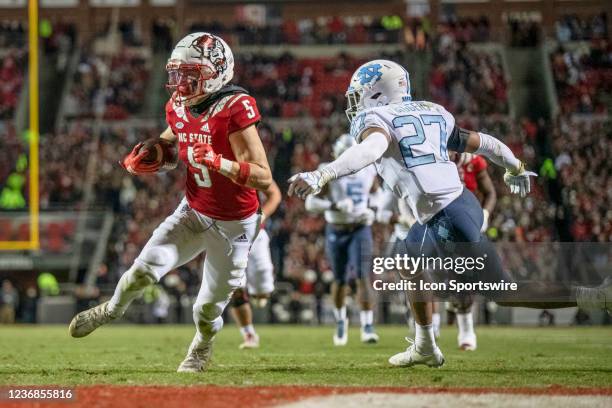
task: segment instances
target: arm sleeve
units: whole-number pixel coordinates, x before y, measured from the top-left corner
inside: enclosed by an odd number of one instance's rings
[[[249,95],[245,94],[239,94],[229,102],[230,116],[228,127],[228,134],[232,133],[245,128],[260,121],[261,117],[257,107],[255,99]]]
[[[328,171],[333,174],[333,178],[337,178],[355,173],[365,167],[373,163],[383,155],[389,146],[389,141],[386,135],[381,132],[373,132],[362,142],[352,146],[344,152],[335,160],[323,168],[322,171]]]
[[[497,139],[487,134],[479,133],[480,139],[480,146],[474,153],[482,155],[488,158],[494,163],[510,171],[515,172],[519,171],[522,163],[516,158],[508,146]]]
[[[447,144],[448,149],[462,154],[465,150],[467,142],[469,135],[469,131],[460,127],[455,126],[448,139]]]
[[[350,132],[351,136],[359,143],[361,139],[362,134],[368,129],[373,128],[380,128],[384,130],[389,134],[391,133],[387,124],[380,115],[374,112],[363,112],[353,119],[351,123]]]
[[[305,207],[307,211],[315,213],[321,213],[331,208],[332,204],[330,200],[323,198],[317,197],[313,195],[308,195],[305,201]]]

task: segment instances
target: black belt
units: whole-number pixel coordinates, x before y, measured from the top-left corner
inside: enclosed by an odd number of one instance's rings
[[[345,232],[351,232],[364,226],[366,224],[359,223],[339,224],[334,223],[330,223],[331,227],[335,230]]]

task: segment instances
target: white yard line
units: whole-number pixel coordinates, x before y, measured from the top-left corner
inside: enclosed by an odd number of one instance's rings
[[[558,407],[579,408],[612,408],[612,397],[597,395],[574,395],[570,396],[554,395],[530,395],[489,393],[485,394],[445,393],[434,393],[430,394],[424,393],[409,394],[393,393],[357,393],[345,395],[334,395],[322,397],[315,397],[292,403],[279,405],[279,408],[415,408],[450,408],[454,407],[463,408],[487,408],[491,407],[500,408],[537,408],[541,407],[554,408]]]

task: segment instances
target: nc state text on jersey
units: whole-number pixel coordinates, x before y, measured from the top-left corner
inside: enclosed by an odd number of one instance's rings
[[[201,143],[212,144],[212,134],[193,133],[189,133],[179,132],[178,135],[179,142],[190,143]]]

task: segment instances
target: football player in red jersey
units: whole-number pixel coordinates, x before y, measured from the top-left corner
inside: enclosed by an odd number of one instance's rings
[[[178,368],[178,372],[197,372],[205,370],[211,356],[214,337],[223,325],[222,314],[234,290],[243,286],[250,247],[258,232],[261,220],[257,190],[266,190],[273,181],[265,152],[256,128],[260,116],[254,99],[244,89],[229,84],[233,76],[234,58],[228,45],[218,36],[201,32],[188,35],[178,42],[166,66],[169,78],[167,86],[172,94],[166,106],[167,129],[156,140],[139,143],[121,163],[132,175],[148,174],[175,167],[179,158],[187,167],[186,194],[176,211],[160,224],[133,264],[122,276],[111,300],[79,314],[71,321],[70,332],[73,337],[86,336],[100,326],[123,315],[130,303],[142,294],[145,287],[159,280],[170,271],[186,263],[205,250],[207,254],[202,277],[202,284],[193,308],[196,333],[185,358]],[[179,154],[171,154],[174,148]]]
[[[481,156],[469,153],[463,153],[459,154],[453,154],[460,177],[466,188],[475,194],[477,198],[481,201],[483,209],[483,224],[481,228],[481,232],[485,233],[488,228],[489,218],[496,204],[497,198],[496,192],[487,170],[487,161]],[[453,317],[456,318],[458,329],[458,344],[460,349],[466,351],[472,351],[476,350],[477,344],[477,339],[474,327],[472,309],[473,303],[473,299],[471,295],[467,293],[459,297],[449,304],[449,324],[453,324]]]

